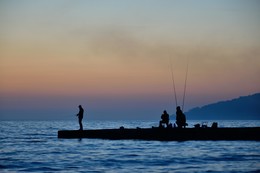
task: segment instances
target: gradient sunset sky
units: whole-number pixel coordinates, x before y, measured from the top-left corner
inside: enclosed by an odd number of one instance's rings
[[[249,95],[260,91],[260,1],[254,0],[110,0],[0,0],[0,119],[73,119],[78,110],[77,106],[81,104],[85,109],[87,119],[159,119],[162,112],[165,108],[171,114],[175,112],[175,103],[173,91],[170,61],[172,65],[178,101],[181,106],[187,62],[189,62],[185,111],[197,106],[202,106],[213,102],[235,98],[242,95]]]

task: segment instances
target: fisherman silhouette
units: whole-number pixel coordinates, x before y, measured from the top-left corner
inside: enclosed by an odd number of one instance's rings
[[[84,110],[81,105],[77,106],[79,107],[79,113],[75,116],[78,116],[78,118],[80,129],[78,130],[83,130],[82,120],[83,118]]]
[[[186,121],[186,117],[184,113],[182,111],[180,107],[181,106],[177,106],[176,111],[176,123],[179,129],[180,128],[184,127],[184,129],[187,125]]]
[[[161,116],[161,120],[159,124],[159,127],[163,127],[163,124],[166,124],[168,128],[169,124],[169,115],[166,110],[164,110],[162,115]]]

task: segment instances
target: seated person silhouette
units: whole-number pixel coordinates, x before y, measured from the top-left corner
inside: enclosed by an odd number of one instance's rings
[[[159,127],[163,127],[163,124],[166,124],[167,128],[169,125],[169,115],[166,110],[164,110],[162,115],[161,116],[161,120],[159,126]]]
[[[180,107],[181,106],[177,106],[176,111],[176,123],[179,129],[180,128],[184,127],[185,128],[188,124],[186,122],[186,117],[184,113],[182,111]]]

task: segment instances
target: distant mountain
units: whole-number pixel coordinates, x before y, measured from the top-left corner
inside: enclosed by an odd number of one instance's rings
[[[242,96],[238,98],[226,101],[222,101],[215,103],[206,105],[202,107],[197,107],[192,109],[185,113],[188,119],[201,119],[214,120],[212,119],[219,120],[227,120],[225,119],[233,120],[237,119],[242,120],[260,120],[260,93],[257,93],[252,95],[246,96]]]

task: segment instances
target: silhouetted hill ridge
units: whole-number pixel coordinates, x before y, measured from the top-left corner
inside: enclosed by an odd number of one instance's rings
[[[197,107],[192,109],[185,113],[188,118],[191,119],[213,119],[218,120],[223,119],[235,119],[246,120],[244,119],[251,120],[259,120],[260,118],[260,93],[256,93],[256,94],[245,96],[240,96],[239,98],[231,99],[233,100],[222,101],[215,103],[206,105],[201,107]]]

